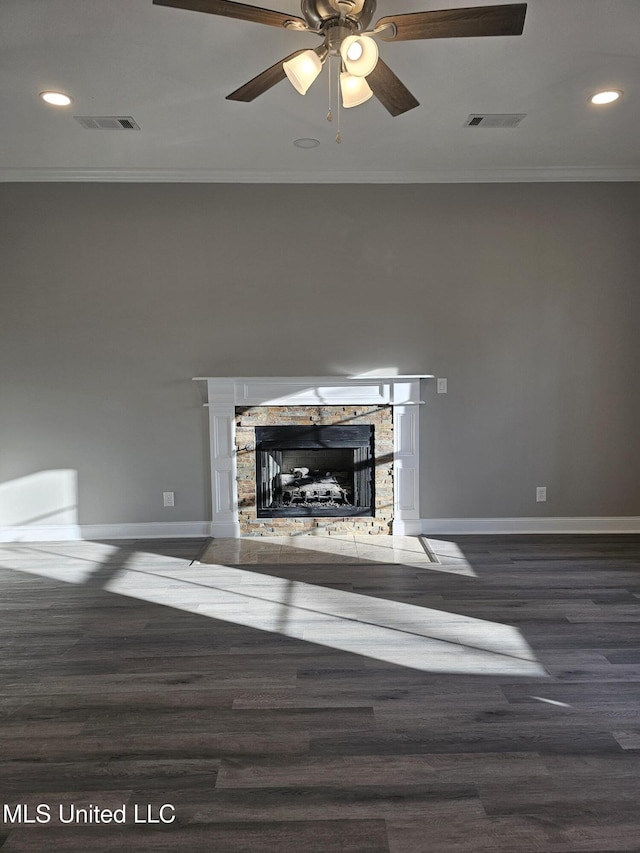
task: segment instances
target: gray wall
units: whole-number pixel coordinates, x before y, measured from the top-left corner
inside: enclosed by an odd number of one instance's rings
[[[0,333],[0,484],[42,470],[69,468],[78,471],[79,522],[199,521],[208,517],[205,413],[193,375],[313,375],[346,374],[387,367],[448,377],[450,393],[438,396],[429,384],[423,409],[423,517],[596,516],[640,515],[638,358],[640,185],[616,184],[251,186],[247,185],[5,184],[0,187],[1,246]],[[176,491],[176,508],[163,509],[161,491]],[[548,486],[548,503],[535,504],[536,485]]]

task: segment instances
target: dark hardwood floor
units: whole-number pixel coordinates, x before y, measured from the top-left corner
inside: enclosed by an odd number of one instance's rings
[[[640,536],[441,537],[457,543],[471,570],[459,571],[448,564],[412,565],[310,551],[302,555],[261,543],[226,552],[200,540],[0,545],[0,788],[5,809],[0,831],[1,853],[61,852],[178,853],[545,853],[640,851]],[[72,805],[79,809],[125,809],[125,823],[62,824]],[[134,816],[157,819],[162,805],[173,823],[134,823]],[[32,823],[38,804],[50,807],[50,823]]]

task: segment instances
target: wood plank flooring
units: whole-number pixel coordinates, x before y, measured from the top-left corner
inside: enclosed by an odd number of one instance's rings
[[[460,536],[429,540],[432,563],[418,539],[395,542],[313,537],[287,540],[161,540],[0,544],[0,807],[22,804],[31,820],[39,803],[51,806],[49,824],[14,822],[6,812],[0,828],[1,853],[79,852],[328,853],[604,853],[640,850],[640,536]],[[79,808],[126,809],[126,823],[63,824],[57,809]],[[134,823],[133,814],[156,817],[163,803],[176,810],[174,823]]]

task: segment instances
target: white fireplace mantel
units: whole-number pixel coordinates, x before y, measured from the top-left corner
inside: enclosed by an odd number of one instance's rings
[[[235,411],[237,406],[392,405],[393,410],[394,440],[394,510],[393,533],[403,535],[420,534],[419,479],[419,434],[420,380],[433,379],[430,374],[364,377],[254,377],[244,378],[222,377],[195,377],[194,381],[206,383],[205,403],[209,411],[210,476],[212,514],[210,534],[215,537],[240,537],[236,476]]]

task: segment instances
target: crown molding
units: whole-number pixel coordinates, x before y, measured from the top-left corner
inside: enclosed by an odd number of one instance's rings
[[[271,183],[278,184],[355,183],[379,184],[541,182],[640,182],[640,166],[604,167],[572,167],[528,167],[458,170],[386,171],[291,171],[168,169],[69,168],[53,167],[0,168],[0,182],[99,182],[132,183],[246,183],[252,184]]]

